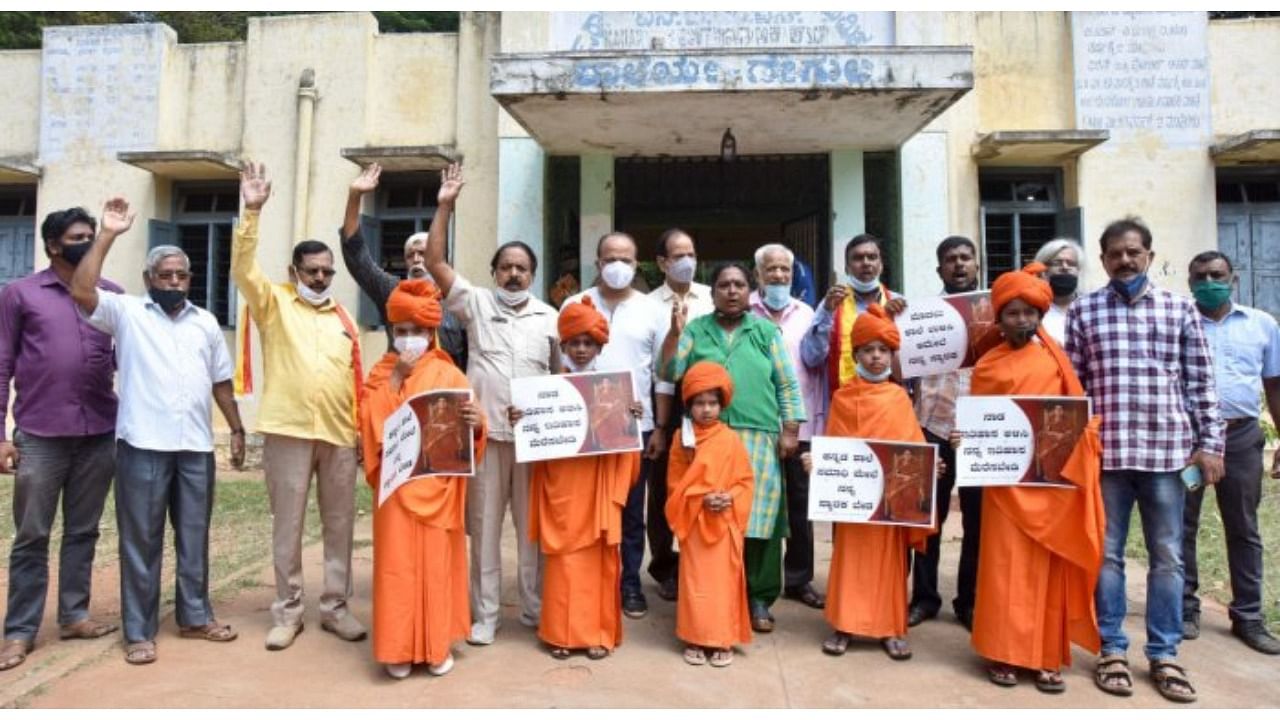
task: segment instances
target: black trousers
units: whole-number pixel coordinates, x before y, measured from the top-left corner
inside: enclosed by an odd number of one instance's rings
[[[679,556],[674,547],[674,537],[665,514],[668,483],[667,473],[670,449],[675,430],[656,428],[654,432],[665,432],[667,439],[667,450],[653,464],[648,475],[648,495],[646,525],[646,532],[651,557],[647,572],[654,580],[660,583],[678,576]]]
[[[783,462],[785,498],[789,523],[789,530],[783,562],[785,588],[797,588],[813,581],[814,575],[814,544],[812,524],[807,518],[809,494],[809,476],[804,470],[800,455],[810,450],[810,442],[800,442],[797,452]]]
[[[1224,530],[1232,595],[1228,613],[1234,622],[1262,620],[1263,548],[1258,526],[1258,509],[1262,492],[1263,452],[1265,441],[1260,425],[1256,421],[1235,423],[1228,426],[1224,459],[1225,474],[1214,490]],[[1184,506],[1182,551],[1185,577],[1183,604],[1183,618],[1200,610],[1197,552],[1197,538],[1201,508],[1205,491],[1203,485],[1199,490],[1187,493]]]
[[[982,499],[981,488],[961,488],[959,492],[963,533],[957,583],[957,596],[953,602],[953,608],[957,613],[973,611],[977,577]],[[942,601],[938,588],[938,571],[940,552],[941,532],[928,538],[925,554],[912,550],[912,592],[911,605],[921,607],[932,615],[940,610]],[[946,463],[946,471],[938,483],[936,502],[939,528],[949,515],[951,494],[956,480],[955,452],[946,439],[924,430],[926,440],[939,448],[939,457]]]

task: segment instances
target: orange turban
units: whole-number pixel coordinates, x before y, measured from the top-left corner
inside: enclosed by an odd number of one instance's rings
[[[1006,272],[999,276],[992,285],[991,295],[997,319],[1005,305],[1013,299],[1020,299],[1039,310],[1042,314],[1047,311],[1053,300],[1053,292],[1048,282],[1038,276],[1046,270],[1045,264],[1034,262],[1025,266],[1021,270]]]
[[[432,329],[436,328],[442,323],[443,311],[440,301],[440,291],[436,285],[425,279],[408,279],[400,282],[389,297],[386,306],[387,320],[392,323],[409,321],[420,327]]]
[[[880,305],[872,304],[858,314],[852,330],[852,345],[855,349],[872,341],[877,340],[884,342],[892,351],[900,348],[900,334],[894,322]]]
[[[734,389],[732,380],[726,369],[720,364],[709,361],[698,361],[686,371],[682,381],[682,398],[687,403],[695,396],[701,393],[717,389],[721,391],[723,403],[727,407],[731,402]]]
[[[581,334],[588,334],[600,345],[608,344],[609,336],[609,325],[605,317],[596,309],[595,305],[589,296],[584,295],[579,302],[566,304],[561,309],[558,320],[558,332],[562,343]]]

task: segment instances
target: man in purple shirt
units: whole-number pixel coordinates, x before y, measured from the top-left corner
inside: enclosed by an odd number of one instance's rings
[[[116,630],[119,625],[93,620],[88,615],[93,560],[99,532],[99,521],[114,471],[114,430],[118,403],[113,390],[114,359],[112,339],[82,320],[69,293],[69,279],[95,237],[96,221],[83,208],[73,208],[48,214],[40,229],[51,267],[9,284],[0,293],[0,433],[4,431],[11,379],[16,397],[14,404],[15,431],[11,440],[0,434],[0,472],[15,474],[13,503],[16,531],[10,556],[7,610],[0,656],[0,671],[18,666],[31,651],[43,616],[48,578],[48,548],[53,522],[61,500],[64,518],[59,567],[58,620],[61,639],[100,637]],[[99,288],[119,293],[122,289],[110,281],[100,281]]]

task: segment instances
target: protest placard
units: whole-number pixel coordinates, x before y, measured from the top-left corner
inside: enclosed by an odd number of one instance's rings
[[[822,521],[929,527],[934,525],[936,485],[936,448],[932,445],[834,437],[814,436],[811,443],[813,466],[810,476],[808,517],[812,521]]]
[[[636,399],[630,370],[551,375],[513,379],[511,383],[513,405],[524,413],[515,427],[516,458],[519,463],[567,457],[637,451],[642,448],[638,419],[631,414],[630,407]]]
[[[956,428],[963,438],[956,452],[957,486],[1010,486],[1075,487],[1063,478],[1061,472],[1088,422],[1091,410],[1089,398],[1079,397],[999,396],[962,396],[957,399]]]
[[[938,374],[974,366],[977,360],[976,341],[994,326],[995,318],[989,291],[982,291],[910,300],[906,309],[894,319],[902,337],[898,355],[903,379]]]
[[[378,502],[379,507],[402,485],[419,478],[438,475],[459,476],[474,476],[473,430],[460,416],[460,405],[472,397],[470,390],[437,390],[415,395],[402,404],[386,421],[383,428],[383,445]]]

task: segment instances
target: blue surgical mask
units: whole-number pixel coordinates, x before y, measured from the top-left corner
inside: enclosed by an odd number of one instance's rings
[[[877,291],[880,287],[879,276],[873,279],[865,282],[860,280],[853,275],[847,273],[846,278],[847,283],[858,293],[866,294]]]
[[[1110,281],[1109,286],[1127,302],[1131,302],[1141,291],[1145,286],[1148,280],[1147,274],[1144,272],[1136,275],[1128,281],[1124,281],[1117,278]]]
[[[786,308],[790,303],[791,298],[790,293],[790,286],[781,284],[770,284],[764,286],[761,298],[764,305],[770,309],[776,311],[780,311]]]
[[[858,376],[870,382],[877,383],[885,381],[891,376],[892,372],[891,367],[885,369],[882,373],[876,374],[872,374],[859,363],[855,365]]]

